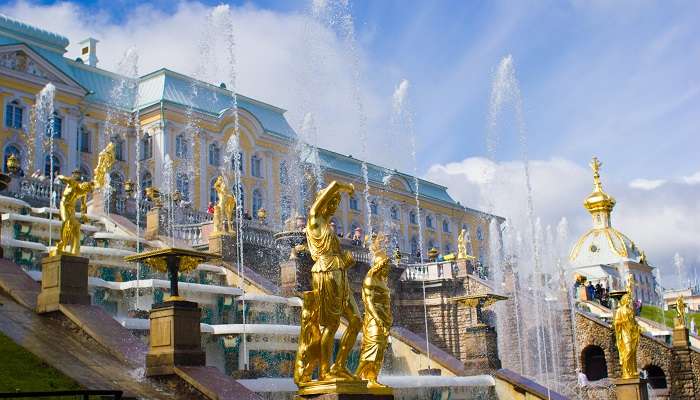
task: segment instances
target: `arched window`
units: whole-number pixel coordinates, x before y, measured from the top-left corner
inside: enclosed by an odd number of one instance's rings
[[[118,173],[117,172],[114,172],[110,173],[110,185],[114,193],[119,195],[123,193],[124,188],[123,184],[124,184],[122,176]]]
[[[251,175],[255,177],[262,177],[262,162],[261,158],[256,155],[251,156]]]
[[[582,352],[582,361],[583,371],[589,381],[596,381],[608,377],[607,365],[604,352],[602,348],[594,345],[589,345]]]
[[[153,184],[152,176],[150,172],[146,171],[142,176],[141,185],[144,191],[147,188],[152,186]]]
[[[372,215],[378,215],[378,206],[375,200],[372,200],[370,203],[370,211]]]
[[[114,143],[115,155],[116,160],[123,161],[124,161],[124,140],[120,137],[116,135],[111,137],[111,142]]]
[[[417,215],[415,211],[410,211],[409,216],[409,222],[414,225],[418,223],[417,220]]]
[[[9,128],[20,129],[22,128],[23,118],[23,108],[17,100],[14,100],[6,105],[5,114],[5,126]]]
[[[359,211],[359,204],[357,198],[353,196],[350,196],[349,199],[349,208],[356,211]]]
[[[255,189],[252,194],[253,204],[252,203],[253,210],[252,208],[252,213],[254,217],[257,216],[257,213],[260,208],[263,208],[263,199],[262,194],[259,189]]]
[[[176,187],[182,196],[182,199],[186,201],[189,200],[189,175],[182,173],[178,173],[176,177]]]
[[[218,195],[215,188],[214,189],[214,185],[217,179],[217,176],[210,181],[210,197],[209,201],[213,203],[216,203],[218,200]]]
[[[664,389],[668,387],[666,377],[663,369],[655,365],[649,365],[643,368],[643,370],[646,371],[648,383],[654,389]]]
[[[50,176],[51,174],[51,163],[53,159],[53,175],[54,177],[60,174],[61,166],[61,164],[59,158],[55,156],[56,155],[52,156],[47,155],[45,159],[45,167],[44,172],[45,176]]]
[[[280,163],[280,172],[279,170],[280,176],[280,184],[284,185],[288,184],[289,180],[287,164],[286,160],[282,160]]]
[[[220,150],[219,146],[215,143],[213,143],[209,145],[209,164],[213,166],[219,166],[220,164]]]
[[[426,218],[426,225],[427,227],[432,229],[434,228],[433,221],[433,217],[429,215],[427,215]]]
[[[5,149],[3,159],[3,164],[2,168],[5,173],[9,172],[7,168],[7,160],[9,159],[10,155],[14,155],[20,162],[20,166],[21,164],[21,153],[18,147],[14,145],[9,145],[5,147]]]
[[[55,111],[50,122],[46,127],[45,135],[48,137],[53,135],[53,138],[62,138],[62,118],[58,116],[58,115]]]
[[[188,155],[188,151],[189,143],[188,141],[183,134],[181,134],[176,136],[176,156],[182,158],[186,158]]]
[[[478,228],[477,226],[477,233],[476,231],[477,239],[480,240],[480,241],[484,239],[483,236],[483,231],[480,225]]]
[[[442,228],[443,232],[449,233],[450,232],[450,228],[449,221],[446,219],[445,218],[442,222]]]
[[[148,133],[146,133],[141,140],[141,160],[151,159],[152,155],[153,145],[152,141],[152,136]]]
[[[79,144],[79,150],[84,153],[91,153],[91,137],[90,132],[85,126],[81,126],[80,130],[79,139],[78,146]]]
[[[398,220],[399,218],[399,214],[398,209],[396,206],[392,206],[390,210],[390,215],[393,220]]]

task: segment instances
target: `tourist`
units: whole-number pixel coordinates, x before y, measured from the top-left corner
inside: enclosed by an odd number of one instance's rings
[[[214,206],[213,202],[209,202],[208,204],[207,211],[208,214],[213,215],[214,213]]]
[[[595,289],[592,284],[591,281],[588,281],[588,283],[586,287],[586,296],[587,296],[586,300],[593,301],[595,296]]]
[[[599,281],[595,286],[595,299],[600,303],[602,299],[603,295],[603,288]]]

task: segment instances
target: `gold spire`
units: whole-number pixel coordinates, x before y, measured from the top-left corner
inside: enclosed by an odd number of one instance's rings
[[[608,217],[605,219],[609,220],[609,216],[616,203],[615,199],[611,196],[603,191],[602,184],[600,178],[600,168],[603,164],[595,157],[593,157],[590,166],[593,172],[594,188],[592,193],[584,200],[584,207],[595,217],[596,214],[603,212]]]

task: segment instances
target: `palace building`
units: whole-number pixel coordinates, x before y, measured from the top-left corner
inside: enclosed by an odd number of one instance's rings
[[[55,172],[68,175],[76,168],[84,177],[89,178],[100,150],[109,141],[115,142],[117,162],[110,177],[112,187],[111,212],[134,216],[127,206],[125,184],[140,181],[142,187],[165,187],[167,176],[175,175],[172,180],[192,213],[205,214],[209,202],[215,201],[216,194],[212,186],[222,167],[231,164],[226,158],[226,146],[235,130],[234,95],[222,85],[216,86],[163,68],[133,80],[98,67],[98,42],[91,37],[83,41],[80,56],[67,56],[68,38],[0,15],[0,94],[2,121],[0,132],[4,167],[11,153],[21,160],[25,176],[38,173],[48,175],[52,165]],[[358,189],[357,198],[344,197],[335,222],[339,235],[351,237],[358,228],[368,233],[366,213],[371,212],[373,225],[389,227],[396,243],[404,253],[414,255],[418,252],[419,225],[423,227],[424,251],[435,247],[442,255],[457,251],[457,235],[462,228],[468,231],[469,253],[483,261],[488,237],[488,221],[492,216],[460,205],[448,193],[445,187],[423,180],[416,181],[413,177],[382,166],[368,164],[370,202],[366,202],[361,193],[364,184],[361,171],[362,161],[327,149],[318,149],[324,181],[338,179],[353,182]],[[261,208],[266,210],[269,224],[280,227],[293,211],[284,188],[295,163],[294,152],[297,136],[285,117],[285,110],[239,94],[236,98],[240,137],[241,199],[245,213],[254,217]],[[46,143],[48,133],[37,135],[32,116],[38,93],[49,82],[55,86],[52,154]],[[139,135],[134,128],[136,117],[141,129]],[[420,214],[416,207],[416,189],[420,203]],[[129,96],[129,90],[138,92],[138,96]]]

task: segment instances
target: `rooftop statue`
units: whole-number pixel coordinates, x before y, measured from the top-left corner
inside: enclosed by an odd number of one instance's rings
[[[330,225],[331,219],[336,211],[341,199],[340,192],[345,191],[352,195],[354,191],[354,185],[334,181],[317,193],[316,198],[310,209],[306,229],[307,243],[308,249],[315,263],[312,268],[312,287],[318,309],[318,322],[320,326],[320,361],[319,380],[324,381],[335,379],[357,380],[357,378],[346,367],[348,356],[355,342],[362,324],[357,306],[348,280],[347,269],[354,265],[354,260],[349,252],[341,250],[340,243],[336,234]],[[340,346],[334,364],[329,365],[333,354],[334,337],[340,323],[341,316],[347,320],[348,325],[340,341]]]
[[[619,308],[615,311],[614,324],[616,343],[620,359],[621,371],[621,375],[622,379],[626,379],[637,378],[639,375],[637,367],[637,349],[641,333],[640,328],[635,318],[631,304],[632,300],[631,293],[627,292],[621,299]]]
[[[76,256],[80,256],[80,237],[81,221],[86,222],[87,196],[94,190],[103,187],[106,181],[106,176],[110,171],[115,160],[115,153],[114,144],[110,142],[105,149],[99,153],[97,165],[94,171],[94,180],[82,183],[79,171],[74,171],[71,178],[61,175],[57,177],[65,186],[60,202],[59,207],[60,218],[62,222],[60,234],[60,239],[55,247],[50,253],[50,255],[70,254]],[[76,213],[76,206],[80,200],[80,212],[83,213],[81,220],[78,220]]]
[[[230,234],[234,233],[233,225],[234,223],[234,213],[236,206],[236,199],[230,192],[223,176],[219,176],[214,183],[214,189],[216,189],[218,201],[214,208],[213,221],[213,225],[214,233],[225,233]]]
[[[362,343],[359,357],[360,361],[357,371],[358,377],[368,380],[367,388],[385,388],[386,386],[378,383],[377,378],[381,369],[391,327],[393,322],[390,299],[390,291],[387,285],[387,281],[390,267],[390,260],[386,250],[387,239],[385,235],[380,233],[372,241],[371,250],[374,255],[374,261],[363,282],[362,297],[365,309]]]

